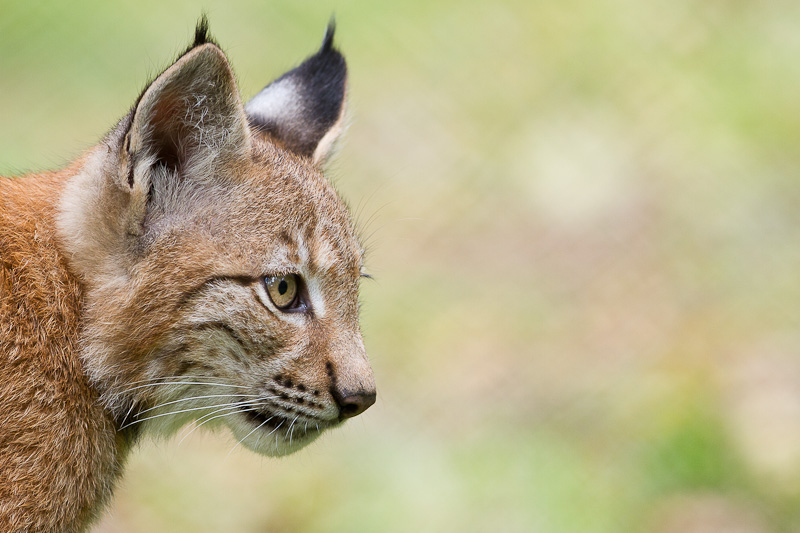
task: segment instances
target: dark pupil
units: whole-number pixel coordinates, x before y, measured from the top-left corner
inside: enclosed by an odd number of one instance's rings
[[[278,290],[281,295],[283,295],[287,292],[288,288],[288,284],[286,280],[281,280],[278,286]]]

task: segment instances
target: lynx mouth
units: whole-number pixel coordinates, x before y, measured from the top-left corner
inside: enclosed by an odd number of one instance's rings
[[[276,430],[281,427],[289,426],[289,420],[283,416],[265,413],[246,407],[240,408],[240,409],[247,419],[257,426]]]
[[[319,433],[330,425],[319,422],[311,424],[306,420],[300,422],[298,417],[292,418],[277,414],[259,411],[252,408],[242,407],[239,409],[252,424],[265,430],[270,430],[273,432],[281,429],[286,431],[287,435],[291,433],[295,438],[299,438],[307,434],[313,434],[315,429]]]
[[[257,431],[260,436],[255,439],[257,450],[270,455],[285,455],[298,450],[314,440],[326,430],[336,426],[338,422],[333,423],[310,417],[306,414],[295,411],[288,414],[279,414],[271,410],[262,410],[250,405],[241,405],[239,410],[252,427],[247,436],[255,435]],[[262,446],[257,446],[260,438],[266,436],[274,436],[277,448],[265,452],[264,447],[268,439],[262,442]],[[281,444],[277,444],[279,440]]]

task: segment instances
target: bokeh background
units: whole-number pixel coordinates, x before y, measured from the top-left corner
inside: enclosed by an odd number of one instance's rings
[[[141,88],[188,44],[200,11],[208,12],[213,33],[230,55],[245,99],[316,49],[332,12],[338,20],[337,42],[349,60],[351,127],[329,174],[351,204],[369,249],[368,267],[377,280],[363,283],[363,329],[380,388],[376,406],[299,454],[275,461],[238,449],[230,435],[195,432],[186,441],[148,442],[134,453],[113,505],[96,529],[100,532],[312,531],[733,532],[800,531],[800,8],[792,1],[683,0],[451,1],[356,2],[220,1],[57,2],[0,0],[0,174],[60,167],[98,140],[135,100]]]

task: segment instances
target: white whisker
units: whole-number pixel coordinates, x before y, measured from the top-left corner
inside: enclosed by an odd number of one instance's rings
[[[242,406],[237,406],[233,407],[229,407],[216,410],[201,417],[194,421],[196,423],[205,418],[211,415],[218,413],[222,411],[232,411],[230,412],[208,418],[202,422],[196,425],[190,430],[188,432],[179,442],[178,447],[180,446],[182,442],[203,425],[215,419],[236,414],[237,410]]]
[[[126,413],[122,420],[123,424],[129,417],[136,405],[136,401],[132,401],[130,407]]]
[[[257,448],[261,437],[264,435],[262,434],[261,433],[258,437],[254,446],[254,448]],[[267,422],[275,418],[275,416],[271,416],[268,420],[267,418]]]
[[[287,433],[289,432],[290,447],[292,443],[293,430],[294,424],[296,422],[300,415],[297,415],[293,420],[287,430]]]
[[[179,442],[178,446],[195,431],[205,424],[212,420],[233,414],[243,406],[238,405],[231,407],[225,407],[218,409],[200,417],[194,423],[201,422],[195,425]],[[275,397],[263,397],[250,401],[254,404],[262,400],[270,399]],[[221,415],[211,416],[225,410],[233,411],[230,413],[226,413]],[[207,418],[206,421],[202,419]]]
[[[170,381],[168,382],[151,383],[137,386],[120,392],[119,394],[125,394],[143,388],[161,385],[201,385],[218,386],[235,388],[248,389],[252,387],[237,385],[208,382],[196,382],[174,381]]]
[[[162,413],[134,421],[121,427],[120,430],[124,429],[135,424],[149,420],[165,416],[206,409],[221,407],[227,407],[231,406],[235,407],[260,401],[266,399],[275,398],[276,396],[271,397],[257,398],[257,399],[214,405],[189,408],[176,411],[172,411],[167,413]]]
[[[272,430],[267,436],[268,437],[271,435],[281,427],[285,421],[285,419]],[[276,434],[276,438],[277,440],[277,436]],[[277,441],[276,439],[276,443],[277,445]]]
[[[137,417],[147,412],[169,405],[177,403],[201,399],[236,396],[241,397],[260,397],[256,394],[245,394],[233,393],[231,394],[226,394],[208,395],[191,397],[183,398],[176,400],[168,402],[163,403],[139,412],[137,415]]]
[[[165,380],[171,380],[176,381],[178,380],[196,377],[201,377],[199,376],[194,376],[184,374],[184,375],[159,376],[157,377],[149,378],[127,382],[124,384],[130,385],[134,385],[142,383],[157,382]],[[221,380],[226,379],[218,376],[210,376],[217,380]]]

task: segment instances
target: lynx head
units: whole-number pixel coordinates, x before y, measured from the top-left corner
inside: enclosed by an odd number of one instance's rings
[[[358,321],[358,289],[364,258],[346,207],[319,170],[342,126],[347,72],[343,56],[334,48],[332,24],[318,53],[267,86],[244,107],[226,56],[208,36],[205,22],[200,22],[194,45],[149,85],[127,117],[85,158],[81,171],[68,182],[60,207],[59,227],[68,261],[85,285],[84,323],[80,349],[85,368],[125,437],[135,437],[141,428],[169,434],[188,422],[227,425],[242,444],[263,454],[282,455],[303,447],[324,430],[364,411],[375,401],[374,378],[366,356]]]

